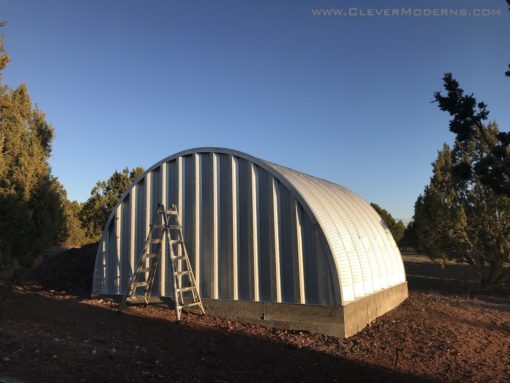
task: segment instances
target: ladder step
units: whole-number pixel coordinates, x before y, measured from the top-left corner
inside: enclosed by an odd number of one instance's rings
[[[179,292],[185,292],[192,291],[196,289],[194,286],[189,286],[191,287],[179,288],[176,290]]]
[[[145,274],[146,272],[150,272],[151,270],[151,268],[144,268],[139,270],[138,269],[137,274]]]
[[[170,225],[167,225],[168,228],[174,230],[181,229],[182,227],[182,225],[179,225],[174,224]]]
[[[182,260],[186,259],[186,256],[182,255],[184,256],[176,256],[172,257],[172,260]]]
[[[201,304],[201,302],[195,302],[193,303],[185,304],[180,306],[180,308],[187,308],[196,306],[200,306]]]
[[[157,254],[159,253],[147,253],[144,255],[148,258],[153,258],[159,255]]]
[[[183,271],[179,272],[177,272],[173,273],[177,276],[180,276],[187,275],[191,274],[191,271]]]
[[[152,239],[149,241],[153,244],[158,244],[162,242],[162,240],[160,239]]]
[[[149,284],[145,281],[140,281],[142,282],[137,282],[133,283],[133,287],[135,288],[140,287],[147,287],[148,285]]]
[[[166,210],[166,214],[171,215],[176,215],[178,214],[176,210],[170,209],[171,210]]]
[[[169,242],[173,245],[179,244],[183,244],[184,242],[181,240],[172,240]]]
[[[164,225],[160,224],[152,224],[151,227],[154,228],[164,228]]]

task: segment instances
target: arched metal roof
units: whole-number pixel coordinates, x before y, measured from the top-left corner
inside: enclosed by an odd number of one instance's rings
[[[327,248],[324,255],[333,277],[332,281],[337,298],[335,300],[344,304],[401,283],[405,281],[405,274],[400,253],[387,227],[375,211],[368,203],[351,191],[340,185],[263,160],[238,151],[222,148],[205,147],[183,151],[168,157],[154,165],[138,178],[133,183],[123,195],[106,224],[106,228],[110,227],[122,201],[130,195],[132,188],[143,180],[146,176],[162,166],[176,159],[191,155],[208,153],[221,154],[238,157],[263,169],[285,186],[302,208],[317,234],[327,242]],[[98,255],[101,251],[101,244]]]
[[[366,201],[348,189],[337,184],[275,164],[268,163],[291,183],[306,203],[320,226],[328,242],[338,274],[343,303],[349,301],[366,296],[383,289],[396,285],[405,281],[405,273],[400,252],[389,230],[377,213]]]

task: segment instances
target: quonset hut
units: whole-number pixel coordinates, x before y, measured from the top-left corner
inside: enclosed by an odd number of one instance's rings
[[[185,244],[207,312],[233,319],[243,319],[273,326],[314,331],[342,337],[352,336],[377,317],[392,309],[406,299],[408,292],[401,255],[386,225],[368,203],[344,187],[234,150],[219,148],[199,148],[181,152],[166,158],[153,166],[135,181],[122,196],[107,221],[97,254],[93,282],[93,295],[123,295],[127,291],[130,276],[142,251],[153,216],[159,203],[177,206],[183,227]],[[161,259],[152,292],[153,297],[173,297],[173,285],[168,259]]]

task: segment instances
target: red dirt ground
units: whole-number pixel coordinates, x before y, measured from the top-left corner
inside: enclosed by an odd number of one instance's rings
[[[423,278],[414,277],[410,279],[410,297],[399,307],[375,321],[360,333],[348,339],[342,339],[304,332],[279,330],[209,316],[205,317],[187,313],[181,323],[176,325],[174,311],[167,307],[149,307],[131,306],[122,314],[116,313],[114,303],[108,300],[92,300],[76,293],[72,294],[27,284],[11,289],[0,289],[0,372],[27,382],[103,382],[122,381],[167,382],[307,381],[360,382],[510,382],[510,300],[506,297],[479,297],[474,299],[453,295],[440,285],[428,290]],[[419,270],[419,261],[412,265],[414,276]]]

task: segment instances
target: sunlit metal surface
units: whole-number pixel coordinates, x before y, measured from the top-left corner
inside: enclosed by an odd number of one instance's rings
[[[149,169],[131,185],[112,212],[99,245],[94,273],[93,294],[119,295],[125,293],[129,278],[142,249],[156,207],[161,201],[167,206],[176,203],[183,223],[185,242],[201,293],[204,298],[308,304],[344,304],[406,281],[401,255],[389,231],[378,215],[366,201],[342,186],[233,150],[218,148],[198,148],[178,153],[163,160]],[[162,261],[154,286],[153,296],[173,296],[170,269]]]

